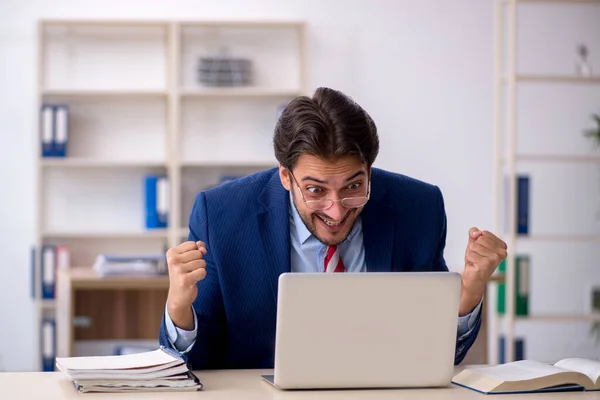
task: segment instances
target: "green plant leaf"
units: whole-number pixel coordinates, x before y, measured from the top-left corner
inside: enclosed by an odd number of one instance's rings
[[[584,136],[594,139],[597,145],[600,146],[600,115],[596,114],[593,114],[592,117],[594,119],[598,126],[597,127],[592,129],[588,129],[584,131]]]
[[[589,335],[594,337],[596,342],[600,342],[600,322],[595,322],[593,323],[592,323]]]

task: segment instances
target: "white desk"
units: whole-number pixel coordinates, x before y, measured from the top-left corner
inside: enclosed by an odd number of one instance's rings
[[[363,399],[374,400],[383,399],[406,400],[421,399],[444,400],[495,399],[499,397],[515,400],[556,399],[564,400],[581,399],[600,399],[600,392],[584,392],[508,395],[485,395],[453,385],[447,388],[431,389],[371,390],[292,391],[281,391],[261,380],[260,375],[272,372],[267,370],[243,370],[239,371],[205,371],[195,373],[204,385],[204,390],[199,392],[119,394],[115,393],[77,393],[72,383],[59,372],[45,373],[41,372],[29,373],[0,373],[0,399],[33,399],[56,400],[82,399],[97,400],[146,399],[175,399],[228,400],[233,399],[256,400],[312,400]]]

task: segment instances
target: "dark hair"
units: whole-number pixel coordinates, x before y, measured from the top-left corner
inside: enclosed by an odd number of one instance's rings
[[[297,97],[286,106],[275,128],[273,141],[275,157],[282,166],[291,170],[295,165],[298,157],[303,154],[308,154],[327,160],[348,156],[356,157],[370,168],[378,155],[379,147],[379,142],[376,125],[366,111],[348,96],[339,91],[324,87],[320,87],[315,92],[312,98],[305,96]]]

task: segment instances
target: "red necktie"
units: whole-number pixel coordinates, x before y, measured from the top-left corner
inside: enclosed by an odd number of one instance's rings
[[[341,259],[339,256],[339,252],[336,246],[329,246],[324,262],[324,272],[345,272],[345,268]]]

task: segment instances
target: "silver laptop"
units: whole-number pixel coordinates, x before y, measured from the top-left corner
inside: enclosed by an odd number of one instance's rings
[[[461,281],[460,274],[452,272],[404,272],[400,273],[284,273],[279,278],[274,375],[262,375],[263,379],[281,389],[390,388],[446,386],[450,384],[453,373]]]

